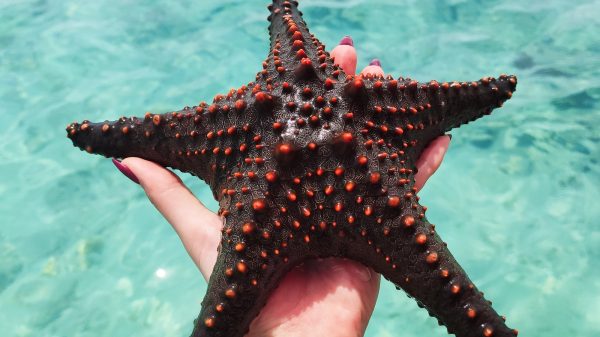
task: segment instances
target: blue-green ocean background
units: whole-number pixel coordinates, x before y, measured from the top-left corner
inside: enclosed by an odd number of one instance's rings
[[[170,227],[153,208],[140,189],[117,172],[108,159],[88,155],[73,148],[63,129],[69,121],[86,119],[101,120],[148,111],[163,112],[191,105],[252,80],[268,50],[266,1],[101,0],[96,1],[0,0],[0,336],[188,336],[206,286]],[[359,55],[359,69],[377,56],[387,72],[423,80],[472,80],[505,72],[519,75],[518,89],[512,100],[490,117],[453,131],[454,138],[443,166],[421,193],[422,203],[430,207],[428,215],[459,261],[495,306],[523,336],[600,336],[600,81],[600,1],[588,0],[506,0],[502,1],[430,0],[307,0],[300,3],[311,30],[331,49],[344,34],[353,36]],[[379,301],[366,335],[370,337],[446,336],[445,330],[392,285],[384,281]],[[206,185],[186,174],[183,180],[214,210],[216,206]]]

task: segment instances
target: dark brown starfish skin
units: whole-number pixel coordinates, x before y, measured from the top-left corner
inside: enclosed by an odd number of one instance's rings
[[[172,113],[120,119],[115,122],[70,124],[66,129],[75,146],[90,152],[118,158],[137,156],[196,175],[207,182],[220,203],[220,213],[225,220],[220,251],[192,336],[243,336],[281,278],[293,267],[309,258],[344,257],[356,260],[372,268],[403,289],[452,333],[462,337],[516,336],[517,332],[508,328],[452,256],[425,217],[425,207],[419,205],[414,187],[415,161],[429,142],[449,130],[488,114],[511,96],[516,86],[516,77],[503,75],[496,79],[487,77],[475,82],[421,83],[404,78],[358,77],[347,75],[335,65],[321,43],[309,33],[295,2],[275,0],[270,7],[271,51],[255,81],[225,95],[218,95],[210,105],[204,103]]]

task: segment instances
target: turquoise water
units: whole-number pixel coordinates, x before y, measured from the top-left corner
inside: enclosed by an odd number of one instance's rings
[[[0,335],[6,336],[188,336],[206,286],[171,229],[145,198],[141,190],[118,173],[107,158],[91,157],[73,148],[65,136],[64,125],[76,119],[108,120],[124,114],[166,111],[193,104],[252,79],[268,50],[265,1],[171,1],[107,0],[102,1],[0,0]],[[505,72],[519,75],[519,87],[512,100],[490,117],[454,131],[451,147],[442,167],[421,193],[429,217],[473,279],[523,336],[598,336],[600,332],[600,112],[600,15],[600,2],[591,0],[536,1],[396,0],[300,1],[311,30],[331,48],[345,33],[353,36],[359,55],[359,68],[377,56],[387,72],[424,80],[472,80]],[[401,293],[385,282],[366,336],[399,337],[445,336],[445,330]],[[216,207],[206,186],[188,175],[183,178],[209,207]]]

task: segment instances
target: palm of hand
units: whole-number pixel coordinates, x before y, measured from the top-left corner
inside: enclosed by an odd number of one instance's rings
[[[265,307],[251,325],[250,332],[246,337],[271,336],[362,336],[375,305],[380,283],[380,276],[368,268],[356,262],[344,259],[330,258],[328,259],[308,261],[286,275],[279,286],[270,297]]]
[[[344,259],[331,258],[327,259],[307,261],[287,274],[273,293],[259,315],[252,323],[246,337],[311,336],[350,337],[363,335],[376,302],[379,288],[380,276],[372,270],[356,262]],[[210,277],[217,256],[217,247],[221,238],[221,219],[203,206],[173,173],[153,163],[137,158],[126,158],[123,163],[137,178],[151,201],[173,227],[181,239],[184,246],[206,280]],[[419,172],[416,176],[416,188],[420,189],[439,166],[448,146],[450,137],[444,136],[435,140],[424,152],[417,165]],[[340,45],[330,53],[346,73],[354,74],[356,69],[356,52],[351,45]],[[369,65],[361,73],[384,74],[379,65]]]

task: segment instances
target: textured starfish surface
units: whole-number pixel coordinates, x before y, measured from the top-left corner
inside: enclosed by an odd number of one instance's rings
[[[429,142],[451,129],[488,114],[512,96],[516,86],[515,76],[485,77],[475,82],[420,83],[407,78],[356,76],[346,74],[333,62],[325,48],[308,30],[295,1],[274,0],[269,7],[271,46],[269,53],[254,81],[224,95],[217,95],[212,102],[164,114],[147,114],[141,118],[121,118],[113,122],[93,123],[86,121],[69,125],[66,132],[75,145],[88,152],[119,158],[136,156],[196,175],[208,183],[220,205],[219,212],[224,220],[219,254],[192,336],[238,337],[244,335],[283,275],[306,259],[324,257],[344,257],[358,261],[380,273],[412,297],[452,333],[462,337],[516,336],[516,330],[509,329],[458,264],[425,216],[426,208],[418,203],[414,182],[416,160]]]

